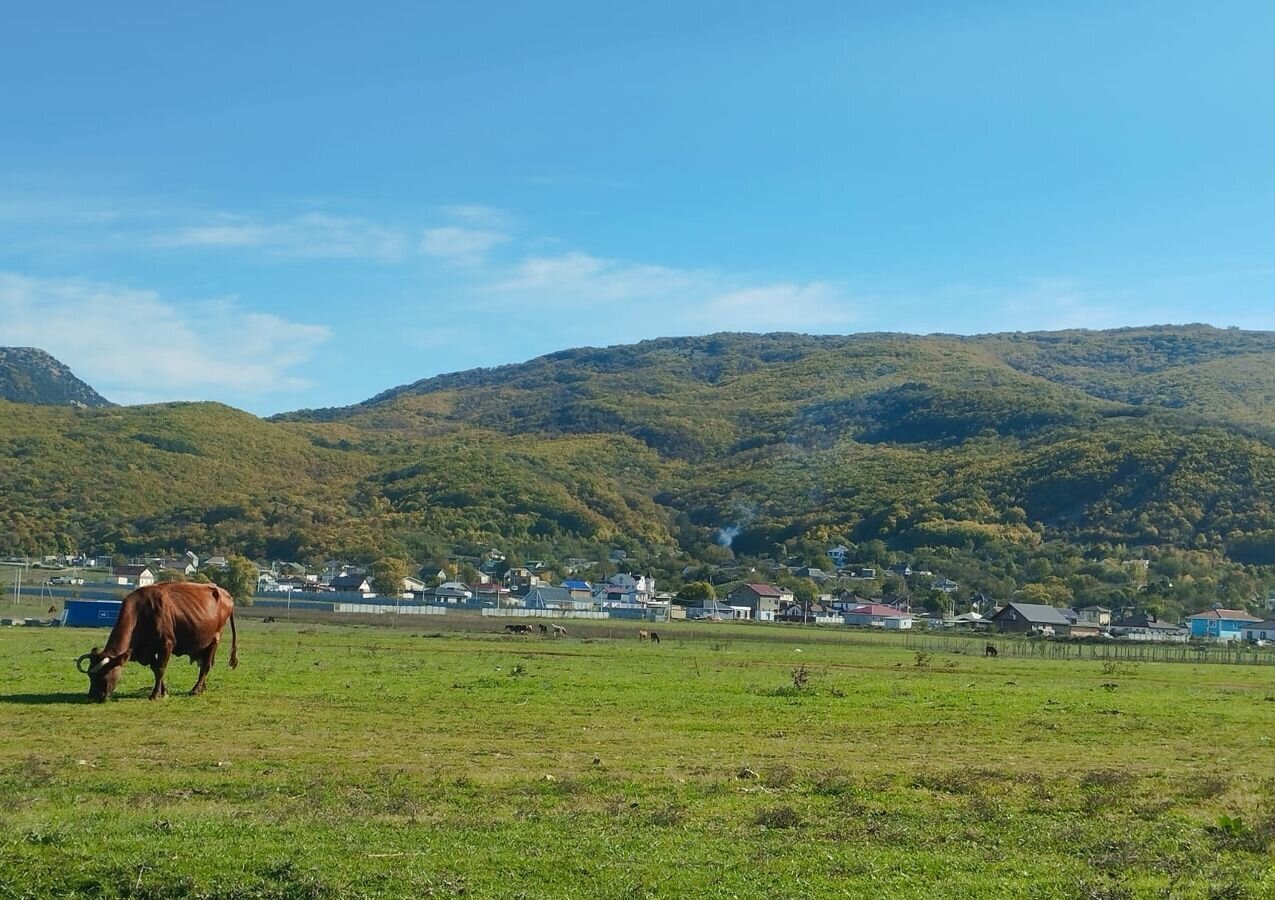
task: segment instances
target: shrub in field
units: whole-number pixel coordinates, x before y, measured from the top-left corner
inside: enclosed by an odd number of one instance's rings
[[[1119,803],[1131,795],[1136,787],[1136,777],[1127,773],[1116,770],[1093,770],[1082,777],[1080,784],[1086,805],[1092,808],[1104,807]]]
[[[669,827],[681,824],[686,819],[686,807],[675,804],[671,804],[653,811],[650,815],[648,821],[652,826],[661,827]]]
[[[768,788],[779,789],[790,787],[795,781],[795,774],[792,768],[786,765],[779,765],[765,771],[761,782]]]
[[[1224,814],[1219,816],[1215,824],[1206,829],[1213,838],[1216,845],[1223,850],[1234,850],[1255,853],[1265,853],[1275,838],[1275,817],[1267,817],[1256,825],[1249,825],[1242,816]]]
[[[790,806],[782,805],[759,810],[754,817],[754,824],[769,829],[789,829],[797,827],[801,824],[801,816]]]

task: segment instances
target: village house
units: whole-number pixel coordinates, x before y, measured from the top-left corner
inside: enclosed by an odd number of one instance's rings
[[[753,617],[751,608],[741,605],[733,605],[726,601],[707,598],[685,609],[686,617],[690,619],[718,621],[740,619],[746,620]]]
[[[1172,623],[1158,621],[1155,615],[1146,613],[1136,613],[1112,622],[1110,632],[1113,637],[1134,641],[1154,641],[1179,643],[1186,642],[1190,636],[1188,630]]]
[[[546,610],[569,611],[588,609],[592,608],[592,600],[579,600],[573,597],[571,592],[561,587],[546,585],[538,585],[530,590],[522,600],[523,607],[530,610]]]
[[[540,577],[527,567],[521,566],[508,569],[505,573],[504,578],[506,586],[515,594],[520,595],[527,593],[530,589],[539,586],[543,583]]]
[[[569,592],[574,600],[588,600],[592,598],[593,594],[593,586],[587,581],[575,579],[570,579],[563,582],[561,586]]]
[[[1209,639],[1224,642],[1241,640],[1244,626],[1261,620],[1244,610],[1227,609],[1215,607],[1209,610],[1191,616],[1187,619],[1191,637]]]
[[[846,566],[851,550],[842,544],[827,550],[826,554],[832,561],[837,568],[840,569]]]
[[[427,599],[447,604],[454,604],[465,603],[471,600],[474,596],[470,587],[458,581],[447,581],[426,592],[422,595]]]
[[[1258,622],[1246,624],[1242,629],[1243,640],[1252,643],[1275,641],[1275,620],[1263,620]]]
[[[952,618],[945,620],[943,624],[948,627],[976,629],[980,627],[984,624],[984,617],[976,611],[971,610],[965,613],[953,616]]]
[[[1096,622],[1086,621],[1077,610],[1070,608],[1063,608],[1058,611],[1067,619],[1070,626],[1069,631],[1069,636],[1074,638],[1087,637],[1099,637],[1103,630]]]
[[[799,623],[828,624],[846,624],[843,614],[821,603],[815,602],[804,604],[795,600],[783,607],[776,616],[776,621]]]
[[[878,604],[866,604],[844,613],[844,622],[848,625],[885,628],[891,630],[903,630],[912,628],[913,620],[910,613],[901,612],[895,608]]]
[[[1048,636],[1064,637],[1070,634],[1071,624],[1059,609],[1046,605],[1011,602],[990,616],[990,620],[1002,633],[1033,633]]]
[[[464,586],[470,592],[472,599],[484,602],[489,602],[498,608],[508,605],[506,601],[512,596],[512,592],[502,584],[494,582],[486,583],[470,583]]]
[[[760,621],[773,621],[783,606],[793,601],[793,595],[790,590],[773,585],[761,583],[745,583],[731,591],[725,600],[732,606],[747,607],[750,611],[750,618]]]
[[[155,583],[155,575],[149,566],[142,565],[114,566],[109,582],[114,584],[141,587],[149,586]]]
[[[1112,610],[1098,605],[1091,605],[1076,610],[1079,622],[1100,627],[1110,626],[1112,622]]]
[[[334,591],[367,594],[371,594],[371,587],[368,577],[362,573],[346,572],[330,578],[329,585]]]
[[[825,602],[829,607],[841,613],[848,612],[856,608],[872,602],[869,598],[862,597],[852,590],[846,589],[839,589]]]
[[[655,578],[648,576],[636,576],[621,573],[610,577],[605,583],[595,586],[593,597],[598,603],[633,605],[646,604],[655,594]]]
[[[832,576],[820,569],[815,567],[805,566],[790,569],[791,573],[797,577],[806,578],[816,582],[828,581]]]

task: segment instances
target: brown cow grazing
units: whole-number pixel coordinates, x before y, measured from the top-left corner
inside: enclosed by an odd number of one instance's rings
[[[649,640],[650,634],[647,630],[643,629],[639,629],[638,634],[638,638],[640,642],[646,642]]]
[[[567,629],[563,626],[555,624],[552,627],[552,636],[555,638],[567,635]]]
[[[130,661],[150,666],[156,682],[149,698],[153,700],[166,696],[165,671],[172,655],[184,655],[199,663],[199,673],[191,695],[203,693],[208,673],[213,666],[222,630],[229,620],[232,634],[230,668],[236,668],[238,661],[233,599],[227,591],[215,585],[171,582],[139,588],[124,598],[117,621],[101,651],[96,648],[76,659],[77,669],[90,678],[89,700],[103,703],[114,691],[125,665]]]

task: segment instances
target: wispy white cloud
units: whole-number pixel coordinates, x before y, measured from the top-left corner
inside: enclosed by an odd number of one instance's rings
[[[638,300],[679,297],[708,285],[717,277],[710,273],[599,257],[576,251],[553,256],[533,256],[523,258],[509,270],[494,272],[484,289],[490,293],[525,298],[532,296],[552,306],[584,306]]]
[[[725,327],[722,323],[740,323],[728,327],[759,331],[810,331],[849,326],[857,317],[854,307],[843,290],[824,282],[804,283],[774,283],[734,290],[712,297],[701,308],[699,316],[709,328]]]
[[[155,246],[190,248],[253,248],[276,255],[301,258],[367,259],[381,261],[398,261],[409,253],[411,243],[406,234],[397,229],[359,218],[338,216],[320,212],[309,212],[280,221],[270,222],[239,216],[222,214],[200,223],[183,225],[170,232],[154,236],[153,242]]]
[[[1064,278],[1040,278],[1002,295],[1001,307],[1009,327],[1030,330],[1100,329],[1135,323],[1139,315],[1130,313],[1129,298],[1122,300],[1108,292],[1099,293],[1087,289],[1075,280]]]
[[[129,403],[232,395],[254,395],[305,388],[309,382],[293,373],[298,366],[311,358],[331,334],[326,326],[293,322],[272,314],[247,311],[231,300],[176,304],[151,291],[79,280],[38,278],[12,273],[0,273],[0,344],[37,346],[70,363],[78,374],[113,401]]]
[[[474,204],[456,204],[441,206],[440,211],[444,217],[470,226],[506,230],[513,225],[514,218],[508,211],[482,204]]]
[[[428,229],[423,234],[420,247],[422,252],[429,256],[444,260],[457,265],[470,266],[479,264],[493,248],[509,240],[510,236],[502,231],[487,229],[468,228],[457,226],[442,226]]]
[[[569,309],[581,314],[602,313],[601,325],[626,322],[639,317],[646,321],[646,329],[687,330],[827,330],[846,326],[856,318],[854,302],[842,288],[827,282],[773,282],[718,270],[669,267],[600,257],[577,251],[553,256],[525,257],[509,270],[493,273],[481,289],[488,297],[532,305],[537,309]]]

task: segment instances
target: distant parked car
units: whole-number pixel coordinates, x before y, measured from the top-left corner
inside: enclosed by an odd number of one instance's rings
[[[54,585],[84,585],[84,578],[65,576],[56,576],[48,580],[47,584]]]

